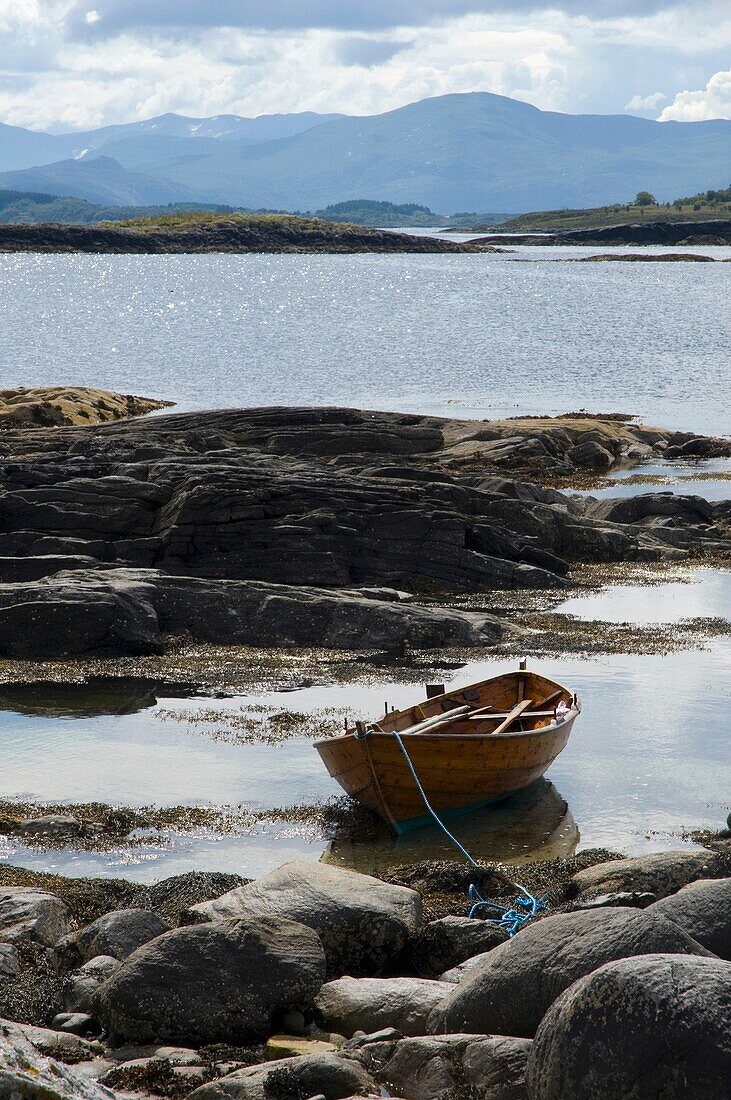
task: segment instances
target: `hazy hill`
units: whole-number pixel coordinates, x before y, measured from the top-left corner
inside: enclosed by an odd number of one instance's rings
[[[111,164],[74,176],[72,169],[52,164],[22,174],[0,174],[0,187],[74,194],[94,202],[153,203],[191,200],[250,208],[317,210],[341,201],[366,199],[423,205],[444,214],[457,210],[517,212],[565,207],[597,207],[648,188],[662,201],[706,187],[724,187],[731,176],[731,120],[685,123],[660,123],[629,116],[573,115],[544,112],[524,103],[485,92],[431,98],[379,116],[344,117],[310,126],[301,132],[253,143],[250,122],[257,123],[259,136],[272,126],[279,130],[305,122],[246,120],[185,120],[173,115],[128,127],[109,127],[100,150],[119,162],[117,190],[125,197],[111,198],[115,186]],[[94,191],[94,174],[104,176]]]
[[[285,140],[246,148],[234,145],[171,174],[211,201],[314,208],[356,197],[425,204],[434,210],[522,210],[562,206],[595,206],[649,187],[662,201],[706,185],[724,186],[731,174],[731,120],[696,123],[659,123],[627,116],[577,116],[543,112],[527,104],[488,94],[474,93],[426,100],[380,116],[340,119]]]
[[[0,124],[0,172],[23,169],[63,159],[78,157],[106,147],[111,143],[122,142],[131,159],[137,155],[137,142],[148,159],[155,159],[155,148],[158,147],[157,160],[171,155],[170,138],[182,143],[173,147],[176,155],[199,154],[204,140],[249,144],[289,137],[319,124],[337,119],[340,115],[304,112],[295,114],[263,115],[252,119],[233,115],[221,115],[208,118],[193,118],[170,113],[140,122],[102,127],[95,130],[56,135]],[[136,166],[117,156],[126,168]]]
[[[99,156],[66,160],[40,167],[2,173],[0,177],[0,187],[29,192],[40,192],[61,196],[71,196],[95,203],[127,205],[154,204],[183,201],[191,196],[184,186],[165,179],[127,170],[112,157]]]

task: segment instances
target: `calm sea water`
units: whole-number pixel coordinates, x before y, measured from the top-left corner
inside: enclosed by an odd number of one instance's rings
[[[704,651],[540,661],[535,666],[579,691],[584,707],[567,748],[552,766],[544,783],[496,808],[460,820],[456,832],[483,859],[548,858],[597,844],[632,853],[680,846],[684,829],[722,826],[728,813],[731,782],[727,719],[731,696],[729,639],[717,639]],[[395,681],[370,685],[321,685],[293,692],[210,700],[178,697],[164,686],[127,685],[52,690],[16,686],[0,692],[3,757],[0,794],[37,800],[100,801],[133,805],[240,804],[263,808],[316,802],[342,793],[324,769],[307,736],[276,744],[233,744],[220,738],[227,722],[188,721],[211,707],[234,715],[252,704],[301,712],[345,706],[368,716],[381,711],[384,697],[397,707],[412,702],[419,688]],[[454,857],[448,842],[433,828],[395,842],[385,833],[373,842],[327,844],[315,828],[288,823],[258,824],[239,835],[221,837],[205,831],[195,836],[168,835],[158,844],[103,854],[34,851],[0,837],[0,859],[79,874],[119,874],[145,881],[196,868],[219,868],[254,876],[300,853],[368,870],[417,859]],[[701,569],[687,582],[647,588],[623,587],[568,600],[558,609],[581,618],[650,623],[675,621],[700,615],[731,617],[731,574]],[[454,686],[504,672],[505,662],[476,659],[453,674]]]
[[[0,385],[83,384],[170,398],[182,409],[278,404],[335,404],[480,417],[587,410],[636,412],[648,421],[696,431],[729,432],[728,396],[731,391],[731,264],[588,264],[565,262],[590,250],[525,248],[506,256],[363,255],[359,256],[208,255],[159,257],[0,255]],[[714,253],[731,256],[731,249],[711,249]]]

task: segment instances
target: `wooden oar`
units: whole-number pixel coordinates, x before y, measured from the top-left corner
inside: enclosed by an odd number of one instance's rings
[[[532,699],[526,699],[517,704],[504,720],[498,726],[492,733],[493,736],[503,732],[515,721],[519,718],[522,713],[530,708],[533,704]]]

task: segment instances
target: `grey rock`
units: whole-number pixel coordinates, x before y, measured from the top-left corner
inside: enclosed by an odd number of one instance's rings
[[[577,467],[583,469],[592,469],[600,471],[608,471],[614,464],[615,458],[611,451],[597,441],[588,440],[570,448],[567,454],[568,459]]]
[[[39,1053],[50,1056],[62,1056],[62,1060],[67,1060],[74,1064],[93,1059],[98,1052],[99,1045],[75,1034],[16,1022],[0,1018],[0,1035],[4,1035],[12,1040],[18,1040],[24,1043],[30,1043]]]
[[[106,913],[85,927],[71,933],[56,945],[53,956],[60,971],[71,969],[98,956],[108,956],[120,960],[124,959],[139,947],[169,930],[170,925],[155,913],[140,908],[130,908]]]
[[[54,895],[31,887],[19,887],[0,887],[0,941],[11,943],[27,940],[33,941],[50,947],[67,933],[69,925],[69,909],[63,901]]]
[[[112,956],[100,955],[91,959],[78,969],[69,974],[65,980],[63,988],[63,997],[66,1010],[74,1012],[86,1012],[90,1011],[96,991],[102,983],[110,977],[120,967],[120,961]]]
[[[0,1024],[0,1096],[9,1100],[110,1100],[117,1095],[78,1072],[76,1068],[43,1056],[25,1036]]]
[[[484,953],[508,939],[506,933],[482,920],[456,916],[447,916],[424,925],[409,942],[409,957],[412,965],[421,976],[436,977],[477,955]]]
[[[731,1073],[731,965],[718,959],[659,954],[650,954],[608,963],[572,985],[548,1010],[537,1032],[529,1060],[527,1077],[531,1100],[596,1100],[661,1097],[665,1100],[715,1100],[727,1094]]]
[[[81,1036],[85,1036],[93,1033],[95,1029],[94,1021],[89,1014],[81,1012],[66,1012],[57,1014],[52,1021],[52,1028],[58,1031]]]
[[[366,1067],[391,1093],[397,1092],[408,1100],[461,1100],[466,1096],[478,1097],[482,1100],[526,1100],[525,1072],[531,1041],[520,1038],[463,1034],[459,1035],[420,1037],[366,1045],[357,1054]]]
[[[60,573],[38,581],[21,584],[0,584],[0,654],[7,656],[41,657],[70,656],[94,651],[109,655],[160,652],[162,648],[157,617],[150,601],[150,589],[142,579],[130,575],[124,570],[101,572],[92,570]]]
[[[15,977],[20,974],[21,968],[20,956],[16,947],[11,944],[5,943],[0,943],[0,974],[9,977]]]
[[[548,1007],[570,984],[608,961],[643,954],[659,952],[708,956],[709,952],[671,921],[651,914],[649,910],[611,909],[550,916],[527,927],[511,940],[489,952],[484,961],[451,989],[449,997],[431,1013],[427,1026],[430,1033],[476,1033],[532,1037]]]
[[[277,1060],[261,1065],[247,1067],[196,1089],[191,1095],[190,1100],[270,1100],[280,1097],[295,1096],[308,1098],[320,1094],[328,1100],[340,1100],[360,1092],[370,1095],[377,1094],[374,1081],[360,1064],[348,1057],[337,1054],[323,1053]]]
[[[325,959],[318,935],[303,925],[273,915],[173,929],[137,949],[99,989],[94,998],[94,1014],[109,1033],[135,1042],[166,1041],[200,1044],[237,1041],[267,1033],[274,1012],[311,1001],[325,979]]]
[[[723,959],[731,960],[731,877],[717,880],[703,880],[689,884],[674,894],[659,901],[651,907],[650,912],[658,914],[676,923],[701,944]]]
[[[652,892],[660,899],[674,893],[691,882],[701,879],[721,878],[728,874],[730,861],[721,854],[704,849],[700,851],[685,850],[658,852],[594,865],[575,874],[572,880],[574,887],[582,900],[613,892]]]
[[[373,1032],[391,1026],[406,1036],[423,1035],[430,1011],[445,998],[449,991],[446,983],[406,977],[380,978],[361,978],[343,977],[323,985],[314,1003],[327,1028],[350,1037],[357,1031]]]
[[[653,904],[657,899],[656,895],[650,892],[620,891],[601,895],[577,902],[571,907],[578,911],[583,910],[607,908],[636,908],[643,909]]]
[[[405,887],[390,885],[367,875],[306,860],[296,860],[282,866],[264,876],[213,901],[194,906],[187,912],[190,921],[213,921],[235,917],[286,916],[312,928],[319,934],[325,950],[329,977],[377,975],[420,926],[422,911],[420,894]]]

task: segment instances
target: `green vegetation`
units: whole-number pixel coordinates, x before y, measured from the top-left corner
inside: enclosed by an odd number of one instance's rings
[[[489,221],[492,226],[505,219],[505,214],[460,213],[449,216],[436,214],[427,207],[417,204],[397,204],[372,200],[352,200],[331,205],[315,212],[287,211],[267,209],[252,209],[219,204],[187,203],[147,206],[123,206],[94,204],[80,198],[14,190],[0,190],[0,224],[25,224],[52,223],[89,225],[110,222],[124,224],[134,219],[153,219],[156,225],[161,224],[161,219],[193,214],[262,216],[266,215],[312,217],[331,223],[343,223],[383,228],[397,228],[406,226],[435,227],[443,226],[468,227],[479,221]],[[177,224],[171,221],[164,224]]]
[[[155,231],[168,228],[178,229],[193,228],[210,225],[226,225],[237,224],[249,227],[289,227],[299,229],[325,229],[331,234],[354,227],[342,222],[335,226],[311,215],[307,215],[273,212],[219,212],[195,210],[158,215],[150,215],[103,223],[109,227],[134,229],[142,231]]]
[[[502,231],[542,230],[595,228],[637,222],[670,221],[674,222],[731,219],[731,186],[725,189],[709,190],[690,197],[679,198],[670,203],[658,203],[648,191],[640,191],[633,202],[626,204],[617,204],[587,209],[567,209],[531,212],[507,220],[500,227]]]

